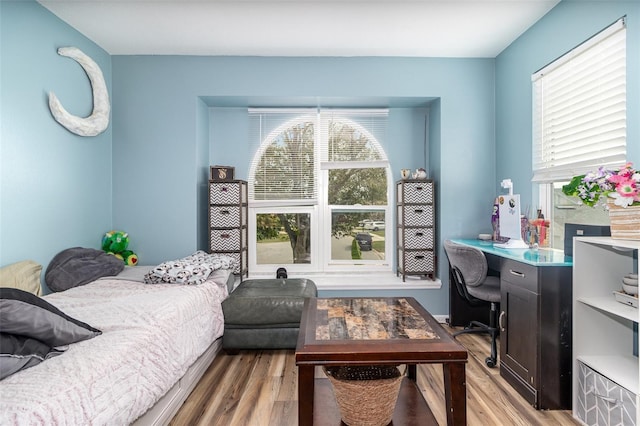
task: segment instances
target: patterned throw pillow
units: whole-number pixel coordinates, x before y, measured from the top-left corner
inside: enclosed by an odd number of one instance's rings
[[[171,283],[193,285],[201,284],[205,281],[213,271],[220,269],[234,269],[236,265],[235,259],[227,255],[215,254],[209,254],[203,251],[198,251],[192,255],[179,259],[162,263],[149,271],[145,276],[144,282],[148,284],[164,284]]]

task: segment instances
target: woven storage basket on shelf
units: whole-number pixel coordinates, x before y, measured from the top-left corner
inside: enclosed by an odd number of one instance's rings
[[[343,422],[349,426],[386,426],[391,422],[403,376],[397,366],[379,365],[353,366],[325,367],[324,371],[332,384]]]
[[[634,206],[622,207],[614,204],[613,200],[609,199],[608,202],[610,222],[611,232],[611,237],[614,239],[619,239],[640,240],[640,206]]]

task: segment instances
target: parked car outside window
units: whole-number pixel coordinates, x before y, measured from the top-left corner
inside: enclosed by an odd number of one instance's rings
[[[364,228],[370,230],[378,231],[379,230],[385,229],[385,222],[381,221],[373,221],[375,222],[371,222],[365,223]]]
[[[372,236],[368,233],[357,233],[355,237],[356,241],[357,241],[361,251],[368,251],[372,250]]]

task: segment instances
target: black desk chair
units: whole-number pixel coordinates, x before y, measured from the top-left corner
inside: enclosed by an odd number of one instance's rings
[[[497,339],[499,332],[497,325],[499,306],[501,297],[499,277],[487,276],[488,267],[486,258],[483,252],[478,249],[446,240],[443,245],[450,264],[450,272],[459,295],[465,299],[471,306],[490,305],[490,321],[489,325],[474,320],[463,330],[453,333],[454,336],[465,333],[488,333],[491,338],[491,355],[485,359],[487,366],[492,367],[497,365]]]

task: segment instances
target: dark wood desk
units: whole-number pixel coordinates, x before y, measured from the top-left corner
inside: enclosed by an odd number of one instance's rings
[[[484,252],[490,269],[501,278],[500,327],[500,373],[535,409],[571,409],[572,335],[572,259],[559,250],[545,249],[505,249],[494,247],[492,242],[454,239],[454,242],[477,248]],[[450,325],[467,325],[471,319],[487,323],[488,306],[484,313],[469,309],[469,305],[461,299],[450,279]],[[480,318],[474,317],[480,313]]]
[[[447,425],[466,425],[466,384],[465,367],[468,355],[466,349],[461,345],[413,298],[338,298],[322,299],[310,298],[305,303],[295,356],[298,369],[298,409],[299,425],[303,426],[315,424],[340,425],[340,416],[336,409],[336,402],[327,391],[328,379],[315,379],[315,366],[353,365],[406,364],[408,369],[408,379],[404,379],[399,398],[396,412],[393,419],[394,424],[438,424],[416,385],[416,365],[423,363],[443,363],[447,418]]]

